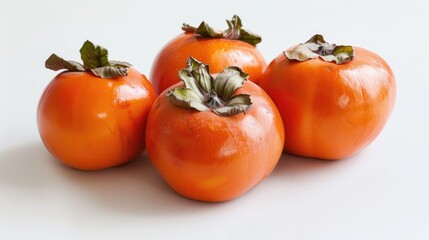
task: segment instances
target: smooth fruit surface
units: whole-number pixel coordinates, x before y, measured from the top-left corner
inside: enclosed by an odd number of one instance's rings
[[[275,103],[281,114],[285,129],[285,150],[290,153],[302,156],[326,159],[341,159],[351,156],[372,142],[380,132],[388,119],[394,106],[396,95],[396,86],[394,74],[386,62],[378,55],[362,48],[354,47],[354,60],[343,64],[339,64],[323,61],[320,57],[302,62],[288,59],[284,54],[280,55],[269,64],[260,83],[261,87],[265,90]]]
[[[252,99],[252,106],[245,114],[241,113],[228,117],[219,116],[210,111],[198,111],[173,105],[168,99],[166,95],[169,91],[164,91],[155,102],[148,117],[146,136],[147,151],[152,162],[158,171],[170,186],[179,193],[189,198],[204,201],[216,202],[229,200],[238,197],[250,189],[270,174],[276,165],[282,152],[284,140],[284,132],[281,118],[274,104],[262,89],[248,80],[241,89],[237,90],[236,94],[249,94]],[[184,85],[180,83],[169,89]]]
[[[222,69],[228,66],[235,66],[239,67],[245,72],[249,74],[249,80],[258,83],[267,64],[262,55],[256,47],[248,43],[239,40],[235,40],[219,38],[205,38],[192,33],[182,33],[171,41],[160,51],[155,60],[152,67],[150,77],[152,83],[156,91],[160,93],[174,84],[181,81],[177,74],[179,70],[185,67],[185,62],[188,57],[193,57],[209,65],[210,67],[210,73],[217,73],[222,71]]]
[[[38,105],[37,118],[39,133],[44,144],[51,154],[67,165],[81,170],[97,170],[122,164],[131,160],[139,155],[144,150],[145,136],[145,122],[150,109],[156,97],[156,93],[147,78],[134,69],[129,67],[128,75],[111,79],[104,79],[87,72],[64,72],[59,74],[49,83],[42,96]]]

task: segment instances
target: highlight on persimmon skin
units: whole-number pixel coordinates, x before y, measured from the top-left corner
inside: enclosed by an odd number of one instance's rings
[[[277,163],[282,153],[284,142],[284,130],[280,115],[274,104],[262,89],[247,79],[247,75],[241,69],[234,67],[226,68],[214,78],[205,73],[197,76],[206,76],[205,83],[201,85],[192,77],[200,71],[208,72],[206,65],[190,57],[187,67],[181,71],[180,75],[186,83],[177,83],[159,95],[152,108],[148,118],[146,134],[146,144],[149,158],[164,180],[178,193],[188,198],[201,201],[216,202],[226,201],[240,196],[252,188],[265,178],[270,175]]]
[[[260,85],[276,104],[282,117],[285,129],[285,151],[300,156],[333,160],[342,159],[352,156],[371,143],[380,133],[388,119],[394,107],[396,96],[396,82],[393,72],[386,62],[378,55],[360,47],[342,46],[326,43],[321,35],[316,35],[311,39],[303,44],[292,47],[274,59],[267,68],[261,81]],[[313,51],[308,51],[310,46],[305,44],[309,44]],[[318,45],[318,50],[313,45]]]
[[[107,49],[86,42],[81,50],[82,55],[92,53],[96,61],[92,61],[94,63],[104,62],[104,66],[91,66],[90,60],[83,57],[84,65],[71,61],[67,61],[53,54],[46,62],[47,68],[55,70],[64,69],[68,70],[57,75],[48,85],[44,91],[39,102],[37,112],[37,123],[40,136],[48,151],[58,160],[71,167],[82,170],[99,170],[123,164],[139,156],[145,148],[145,124],[150,109],[157,96],[155,91],[146,77],[133,68],[126,62],[107,61]]]
[[[157,55],[153,63],[150,75],[150,79],[157,93],[160,93],[172,85],[181,81],[176,72],[185,67],[184,63],[191,56],[210,65],[210,73],[217,73],[227,66],[235,66],[239,67],[244,71],[249,74],[249,80],[258,83],[267,64],[263,56],[255,46],[261,41],[261,37],[242,28],[241,20],[238,16],[234,16],[233,19],[228,21],[232,26],[223,32],[218,32],[212,29],[206,24],[201,23],[199,27],[195,28],[185,24],[182,28],[185,32],[179,35],[167,43],[160,51]],[[234,35],[235,31],[240,33]]]

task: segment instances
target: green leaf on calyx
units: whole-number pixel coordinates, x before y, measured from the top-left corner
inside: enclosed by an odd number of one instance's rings
[[[206,23],[204,21],[196,28],[188,24],[184,23],[182,26],[182,30],[186,32],[187,33],[192,33],[201,35],[202,37],[209,38],[221,38],[223,37],[223,33],[215,30]]]
[[[55,54],[52,54],[45,62],[45,67],[52,70],[56,71],[64,69],[71,71],[85,71],[85,69],[83,65],[77,62],[68,60],[64,60],[64,59],[60,57]]]
[[[219,32],[215,30],[206,23],[203,21],[198,27],[195,31],[195,34],[198,34],[204,37],[211,38],[222,38],[223,36],[222,32]]]
[[[182,107],[195,109],[199,111],[203,111],[210,110],[216,114],[222,116],[230,116],[246,112],[251,108],[252,104],[250,95],[242,94],[234,96],[234,93],[243,86],[249,75],[245,73],[238,67],[227,67],[214,78],[209,74],[209,66],[191,57],[187,61],[187,67],[179,71],[179,76],[184,83],[185,87],[177,87],[167,93],[167,96],[172,104]]]
[[[254,46],[255,46],[262,41],[262,40],[261,36],[260,36],[245,29],[240,29],[240,36],[239,40],[246,42]]]
[[[327,62],[334,62],[337,64],[343,64],[352,61],[354,57],[354,51],[352,46],[330,44],[325,41],[322,35],[316,34],[306,42],[298,45],[289,49],[285,51],[284,50],[284,54],[289,60],[305,61],[310,59],[314,59],[319,57]]]
[[[100,46],[96,46],[91,42],[87,40],[83,45],[80,50],[82,60],[84,64],[83,65],[77,62],[65,60],[53,53],[45,62],[45,67],[52,70],[56,71],[62,69],[66,69],[72,72],[86,72],[84,71],[92,72],[93,74],[102,78],[113,78],[123,76],[127,76],[128,72],[128,68],[132,65],[128,63],[121,61],[108,61],[108,50]]]
[[[188,24],[184,23],[181,29],[187,33],[191,33],[198,34],[206,38],[220,38],[243,41],[255,46],[263,40],[259,35],[255,34],[248,30],[242,28],[242,23],[240,18],[236,15],[234,15],[231,20],[226,20],[228,25],[228,29],[222,32],[216,31],[206,23],[204,21],[196,28]]]
[[[184,23],[183,22],[182,29],[183,31],[187,33],[195,33],[196,29],[196,28],[188,24]]]
[[[81,56],[81,58],[84,64],[85,68],[95,69],[96,68],[105,67],[110,65],[108,59],[108,50],[100,46],[96,46],[91,42],[87,40],[83,45],[80,50]]]

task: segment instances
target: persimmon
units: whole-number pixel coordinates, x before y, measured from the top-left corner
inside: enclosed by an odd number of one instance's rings
[[[237,16],[233,16],[232,20],[227,20],[229,28],[223,32],[214,30],[207,23],[203,22],[196,28],[187,24],[183,24],[184,33],[179,35],[175,38],[166,44],[158,54],[154,62],[151,70],[150,79],[156,91],[160,93],[173,84],[180,82],[177,72],[185,66],[186,59],[191,56],[210,65],[210,73],[216,73],[221,72],[224,67],[231,66],[235,66],[239,67],[244,71],[249,74],[249,80],[258,83],[267,64],[264,58],[255,46],[261,42],[261,37],[242,28],[241,19]]]
[[[52,53],[45,64],[47,68],[54,70],[67,69],[55,77],[44,90],[39,103],[37,113],[37,120],[40,136],[44,144],[50,153],[65,164],[71,167],[83,170],[98,170],[122,164],[134,159],[144,150],[145,136],[145,123],[150,109],[157,96],[155,91],[146,77],[131,67],[129,63],[108,60],[108,51],[100,46],[95,46],[87,40],[80,50],[84,65],[73,61],[67,61]]]
[[[321,35],[315,35],[307,42],[290,48],[273,60],[267,68],[261,81],[260,85],[274,101],[280,112],[284,123],[286,140],[284,148],[287,152],[301,156],[328,159],[342,159],[353,155],[372,142],[380,132],[388,119],[395,104],[396,92],[396,84],[394,75],[390,67],[380,56],[364,48],[348,46],[339,46],[327,43]]]
[[[284,142],[284,132],[282,123],[279,113],[274,104],[262,89],[252,82],[247,81],[248,75],[237,67],[227,67],[214,78],[209,74],[208,66],[190,57],[186,67],[180,71],[179,75],[182,81],[160,94],[149,113],[146,132],[146,144],[149,157],[153,164],[160,174],[171,187],[180,194],[191,199],[213,202],[225,201],[238,197],[270,175],[281,156]]]

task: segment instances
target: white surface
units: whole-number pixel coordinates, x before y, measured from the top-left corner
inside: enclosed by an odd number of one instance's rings
[[[239,1],[219,0],[206,2],[200,1],[111,1],[1,0],[0,17],[0,114],[0,239],[295,239],[429,239],[429,159],[427,155],[429,130],[429,82],[427,62],[429,35],[428,28],[427,1],[395,1],[375,2],[371,0],[323,2],[319,1]],[[37,102],[44,88],[56,73],[44,68],[44,61],[53,51],[67,59],[79,59],[78,51],[84,40],[89,39],[108,48],[112,59],[129,61],[143,73],[149,74],[151,63],[159,49],[169,40],[180,33],[181,22],[187,22],[195,25],[204,20],[218,28],[225,27],[225,20],[234,14],[241,16],[245,26],[263,36],[263,41],[258,47],[269,61],[287,47],[307,39],[315,33],[323,33],[327,40],[362,46],[382,55],[396,73],[398,92],[396,107],[388,123],[376,141],[361,153],[347,160],[332,162],[283,156],[271,177],[240,198],[222,204],[210,204],[192,201],[181,197],[168,188],[145,157],[124,166],[100,172],[82,172],[70,169],[58,163],[47,153],[38,137],[35,118]]]

